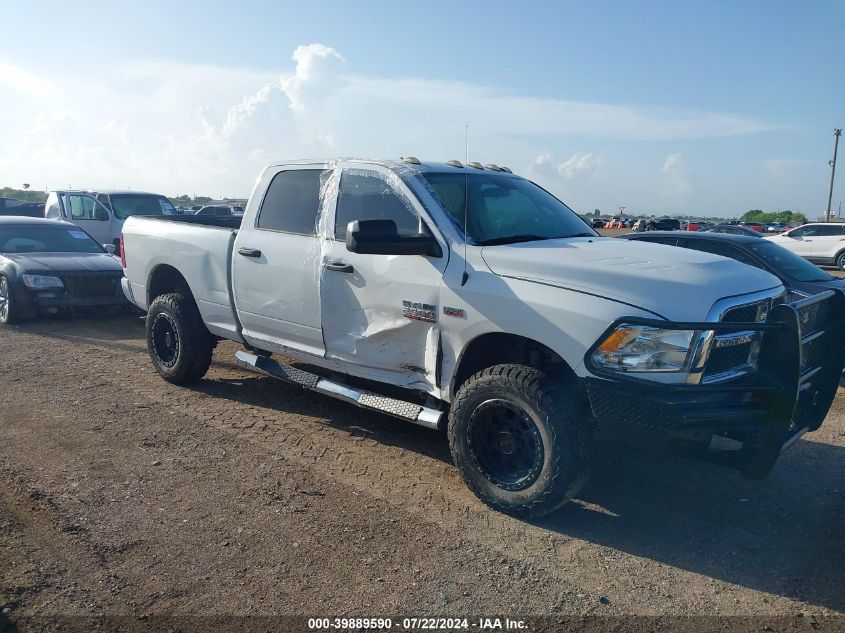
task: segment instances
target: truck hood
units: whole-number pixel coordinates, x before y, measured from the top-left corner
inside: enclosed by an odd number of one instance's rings
[[[674,321],[704,321],[710,308],[719,299],[773,289],[781,285],[780,280],[766,272],[727,258],[689,249],[617,238],[570,238],[508,245],[487,246],[482,249],[482,257],[492,272],[500,276],[529,281],[591,294],[632,305]]]
[[[120,262],[114,257],[105,253],[4,253],[3,257],[16,263],[26,273],[53,272],[87,271],[95,272],[123,272]]]

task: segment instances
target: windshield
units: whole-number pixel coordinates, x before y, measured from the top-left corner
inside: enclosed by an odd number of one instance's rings
[[[493,173],[446,173],[430,172],[421,174],[453,221],[478,245],[549,239],[578,236],[598,236],[595,232],[570,208],[540,187],[525,179]],[[468,219],[468,227],[464,227],[465,211]],[[465,210],[465,198],[470,202]]]
[[[85,232],[77,227],[17,224],[8,225],[0,225],[0,252],[9,254],[18,253],[104,253],[103,248]]]
[[[790,277],[795,280],[803,282],[822,281],[831,281],[833,277],[805,259],[774,243],[766,240],[761,240],[757,243],[749,244],[748,248],[779,274]]]
[[[136,194],[110,194],[111,207],[116,218],[123,220],[133,215],[155,216],[160,215],[176,215],[175,208],[169,200],[163,196],[156,195]]]

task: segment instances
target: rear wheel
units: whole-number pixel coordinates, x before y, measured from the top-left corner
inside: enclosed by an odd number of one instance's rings
[[[148,351],[157,372],[166,380],[172,383],[182,385],[198,381],[204,376],[210,365],[216,340],[206,328],[193,298],[179,293],[170,293],[158,296],[150,307],[146,321],[146,334]]]
[[[522,517],[539,517],[557,509],[578,492],[586,480],[588,471],[590,429],[582,398],[567,377],[520,365],[493,366],[469,378],[459,389],[449,413],[449,442],[453,458],[467,485],[483,501],[497,510]]]
[[[6,325],[14,323],[18,320],[17,315],[16,305],[14,301],[14,295],[11,283],[6,276],[0,274],[0,324]]]

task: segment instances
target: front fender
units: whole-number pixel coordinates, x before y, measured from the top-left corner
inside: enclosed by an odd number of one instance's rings
[[[492,274],[475,273],[465,287],[451,288],[445,285],[441,294],[442,353],[441,380],[447,399],[451,399],[454,377],[468,346],[481,335],[492,333],[513,334],[541,344],[554,352],[580,377],[589,375],[583,364],[584,354],[613,321],[624,316],[654,317],[645,311],[619,302],[585,293],[522,280],[502,278]],[[443,313],[447,307],[461,309],[465,312],[459,319]]]

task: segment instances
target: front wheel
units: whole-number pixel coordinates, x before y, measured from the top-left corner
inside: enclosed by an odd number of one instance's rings
[[[13,290],[10,280],[5,276],[0,274],[0,324],[5,325],[14,323],[18,320],[17,315],[17,307],[15,303]]]
[[[195,302],[192,297],[177,293],[170,293],[159,296],[155,299],[149,309],[146,321],[146,335],[148,352],[156,370],[164,379],[174,384],[183,385],[198,381],[204,376],[210,365],[216,340],[206,328]]]
[[[845,251],[842,251],[836,256],[835,261],[836,266],[841,270],[845,272]]]
[[[582,396],[566,377],[521,365],[509,364],[488,368],[469,378],[460,388],[450,410],[448,434],[452,457],[468,487],[483,501],[496,510],[521,517],[534,518],[550,513],[567,502],[585,483],[588,473],[590,426]]]

